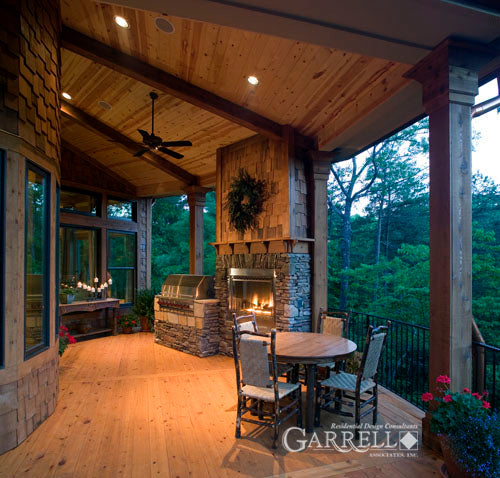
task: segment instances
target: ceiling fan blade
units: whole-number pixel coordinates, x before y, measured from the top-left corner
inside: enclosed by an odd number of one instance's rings
[[[143,155],[145,153],[149,151],[149,148],[145,149],[142,149],[136,152],[133,156],[135,157],[139,157]]]
[[[162,146],[157,149],[162,152],[171,156],[176,159],[181,159],[185,156],[181,154],[169,149]]]
[[[147,131],[140,129],[136,130],[142,135],[144,141],[150,138],[151,136]]]
[[[183,146],[192,146],[192,145],[191,141],[181,140],[179,141],[168,141],[162,142],[162,146],[168,147]]]

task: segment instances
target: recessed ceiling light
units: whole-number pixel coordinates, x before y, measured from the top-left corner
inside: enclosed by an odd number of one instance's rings
[[[175,28],[173,24],[167,19],[163,17],[158,17],[154,20],[157,28],[162,31],[166,33],[171,34],[175,32]]]
[[[98,101],[98,105],[103,109],[106,110],[110,110],[112,109],[112,105],[105,101],[101,100],[102,101]]]
[[[127,20],[123,17],[116,15],[115,14],[114,19],[115,23],[121,27],[124,28],[130,28],[130,26]]]
[[[248,82],[253,85],[257,85],[259,82],[260,81],[256,78],[258,77],[253,76],[249,76],[248,78]]]
[[[72,99],[72,96],[66,92],[62,92],[62,95],[65,99],[70,100]]]

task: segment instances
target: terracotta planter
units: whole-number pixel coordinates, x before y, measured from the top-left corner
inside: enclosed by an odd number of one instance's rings
[[[151,331],[150,327],[150,323],[147,317],[140,317],[141,327],[142,331],[147,332]]]
[[[122,333],[125,334],[131,334],[132,332],[132,327],[122,327]]]
[[[443,476],[450,478],[473,478],[472,474],[465,471],[461,468],[461,465],[457,461],[454,455],[450,446],[448,437],[445,435],[440,436],[440,440],[442,452],[445,464],[445,468]]]

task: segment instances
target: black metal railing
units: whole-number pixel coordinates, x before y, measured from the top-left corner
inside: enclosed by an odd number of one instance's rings
[[[481,393],[486,390],[489,394],[488,400],[493,408],[500,409],[500,348],[492,346],[482,343],[473,341],[472,347],[473,357],[473,389]]]
[[[369,325],[376,326],[385,325],[389,320],[391,325],[378,373],[378,383],[397,394],[423,410],[425,406],[421,399],[421,395],[428,390],[429,358],[429,327],[422,326],[365,313],[351,311],[348,338],[357,344],[359,353],[363,350],[366,337],[366,332]]]

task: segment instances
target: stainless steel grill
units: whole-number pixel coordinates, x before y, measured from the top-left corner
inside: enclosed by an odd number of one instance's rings
[[[184,311],[189,312],[194,310],[194,300],[208,299],[214,297],[213,280],[213,276],[204,275],[172,274],[167,277],[162,286],[161,295],[157,296],[158,300],[158,304],[161,310],[167,310]]]

